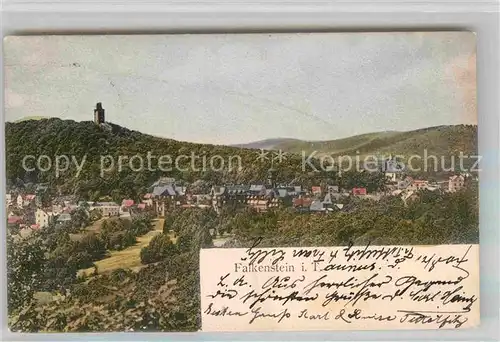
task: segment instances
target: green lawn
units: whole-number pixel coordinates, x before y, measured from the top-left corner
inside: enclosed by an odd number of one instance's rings
[[[152,222],[156,225],[153,230],[138,238],[136,244],[120,251],[111,251],[109,257],[95,262],[99,274],[107,273],[120,268],[127,269],[131,269],[134,271],[138,271],[142,266],[140,258],[140,252],[143,247],[147,246],[153,237],[163,232],[164,219],[158,219]],[[90,275],[94,272],[94,268],[92,266],[91,268],[80,270],[77,275],[87,274],[85,275]]]

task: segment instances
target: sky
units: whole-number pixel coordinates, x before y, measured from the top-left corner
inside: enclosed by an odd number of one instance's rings
[[[404,32],[400,33],[314,33],[292,34],[214,34],[103,36],[34,36],[8,37],[4,42],[5,80],[5,121],[12,121],[31,116],[43,116],[82,121],[93,120],[93,110],[97,102],[101,102],[106,111],[106,121],[148,134],[184,141],[218,144],[240,144],[271,138],[294,138],[306,140],[329,140],[378,131],[404,131],[439,125],[477,124],[476,103],[476,49],[475,34],[468,32]]]

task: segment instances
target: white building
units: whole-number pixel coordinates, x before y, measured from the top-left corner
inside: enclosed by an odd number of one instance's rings
[[[387,171],[389,172],[385,172],[385,176],[388,181],[393,182],[397,182],[398,178],[398,177],[400,173],[394,172]]]
[[[413,180],[412,184],[409,186],[408,186],[407,190],[411,191],[415,191],[424,190],[429,188],[429,182],[426,180]]]
[[[54,216],[52,212],[49,212],[39,208],[36,212],[35,215],[35,221],[39,228],[43,228],[49,226],[49,225],[52,221]]]
[[[17,197],[17,200],[16,198],[18,208],[22,208],[23,206],[24,200],[22,196],[22,195],[19,194]]]
[[[456,175],[451,177],[450,177],[448,181],[448,191],[451,192],[455,192],[465,187],[465,177],[461,175]]]
[[[96,209],[100,211],[103,217],[119,216],[120,214],[120,206],[117,204],[113,202],[97,202],[93,205],[95,206],[90,207],[90,210]]]

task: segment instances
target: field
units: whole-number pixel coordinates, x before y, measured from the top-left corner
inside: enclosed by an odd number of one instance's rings
[[[131,269],[135,271],[139,270],[142,266],[140,258],[140,252],[143,247],[147,246],[153,237],[163,232],[164,219],[159,219],[152,221],[155,225],[153,230],[142,236],[137,238],[137,243],[134,245],[120,251],[111,251],[109,257],[95,262],[99,274],[107,273],[120,268],[127,269]],[[94,268],[92,266],[91,268],[80,270],[77,275],[84,275],[82,274],[90,275],[94,272]]]

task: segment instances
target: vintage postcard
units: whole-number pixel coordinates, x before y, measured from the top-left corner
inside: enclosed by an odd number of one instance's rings
[[[16,332],[256,331],[426,329],[463,329],[479,326],[479,226],[478,185],[480,177],[476,104],[476,35],[471,32],[445,32],[202,34],[111,36],[13,36],[5,38],[5,51],[6,225],[9,329]]]

